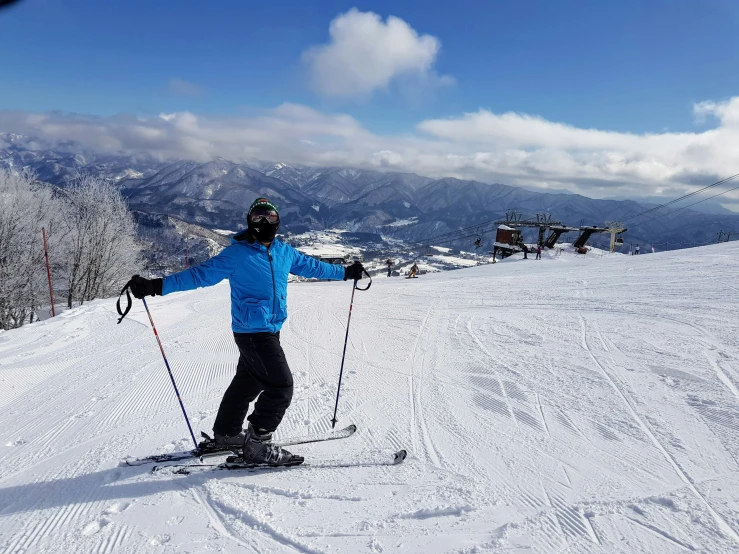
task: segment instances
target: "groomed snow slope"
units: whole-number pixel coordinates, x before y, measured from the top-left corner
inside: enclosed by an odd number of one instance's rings
[[[191,441],[141,303],[117,326],[113,300],[91,303],[50,320],[0,335],[0,553],[262,552],[266,553],[381,552],[670,553],[739,551],[739,285],[739,243],[646,256],[570,257],[485,266],[411,279],[378,279],[369,292],[356,292],[339,424],[357,423],[359,430],[353,438],[298,449],[313,462],[373,460],[403,446],[410,452],[405,464],[393,467],[305,468],[248,473],[150,474],[147,467],[119,467],[122,457],[187,448]],[[230,332],[228,284],[151,300],[149,304],[195,429],[210,430],[220,398],[235,368],[236,352]],[[326,431],[329,427],[351,287],[344,282],[290,285],[290,316],[281,337],[295,377],[295,398],[279,431],[283,436]]]

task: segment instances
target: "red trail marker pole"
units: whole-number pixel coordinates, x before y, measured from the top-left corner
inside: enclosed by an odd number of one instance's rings
[[[46,228],[42,227],[43,240],[45,257],[47,272],[48,281],[50,294],[51,308],[52,317],[55,317],[55,312],[53,292],[52,279],[50,271],[50,267],[49,260],[47,243],[45,229]]]

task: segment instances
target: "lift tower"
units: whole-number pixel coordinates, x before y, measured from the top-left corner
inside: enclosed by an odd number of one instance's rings
[[[610,247],[609,251],[612,253],[616,250],[614,249],[623,245],[623,238],[615,236],[621,234],[627,231],[622,222],[606,221],[606,227],[611,236],[610,241]]]

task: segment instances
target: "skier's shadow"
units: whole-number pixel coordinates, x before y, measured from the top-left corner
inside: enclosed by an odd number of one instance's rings
[[[131,466],[124,465],[91,473],[70,477],[35,482],[12,486],[4,486],[0,482],[0,517],[19,513],[43,510],[90,502],[110,502],[123,499],[137,499],[170,491],[178,491],[200,485],[206,480],[221,477],[233,477],[234,473],[230,471],[198,471],[198,464],[193,464],[194,473],[182,475],[174,473],[178,466],[174,466],[165,473],[152,473],[153,465]],[[380,465],[391,465],[384,463],[347,463],[339,461],[331,461],[321,464],[312,464],[308,466],[261,468],[255,474],[248,470],[237,472],[241,475],[262,475],[287,471],[294,471],[299,468],[324,469],[367,467],[376,467]]]
[[[101,501],[105,502],[124,499],[135,499],[170,491],[179,491],[202,483],[203,479],[196,474],[188,476],[172,475],[152,475],[151,470],[152,466],[121,466],[76,476],[9,486],[0,485],[0,517],[19,513],[56,508],[76,504]],[[208,478],[221,476],[217,473],[209,473]],[[149,478],[141,478],[148,474]],[[104,505],[100,510],[106,510]]]

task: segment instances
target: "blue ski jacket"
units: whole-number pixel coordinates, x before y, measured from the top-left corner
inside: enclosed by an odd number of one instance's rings
[[[256,241],[251,243],[243,239],[247,234],[242,232],[231,238],[231,244],[219,254],[192,268],[171,275],[163,279],[162,295],[214,285],[225,279],[229,279],[231,294],[232,330],[237,333],[278,332],[287,318],[287,286],[289,273],[305,277],[333,280],[344,280],[344,266],[325,263],[303,254],[294,248],[275,239],[268,248]]]

